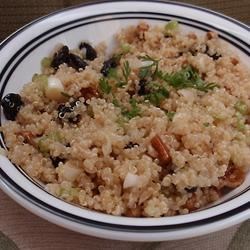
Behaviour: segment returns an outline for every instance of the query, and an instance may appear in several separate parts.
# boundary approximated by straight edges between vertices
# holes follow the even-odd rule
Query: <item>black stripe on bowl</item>
[[[68,220],[76,223],[107,230],[114,231],[118,231],[138,233],[151,233],[164,232],[168,230],[184,229],[187,228],[200,226],[227,219],[239,213],[241,213],[249,209],[249,202],[239,207],[222,214],[205,219],[200,220],[192,222],[175,225],[151,226],[132,226],[112,224],[88,219],[84,218],[65,212],[46,203],[38,199],[34,196],[21,188],[0,169],[0,177],[5,185],[26,200],[30,201],[34,205],[54,215]]]
[[[182,17],[163,14],[157,13],[149,13],[147,12],[145,13],[140,12],[136,14],[147,14],[160,16],[164,16],[166,18],[160,18],[144,16],[121,17],[114,18],[110,18],[103,20],[103,19],[76,25],[65,29],[58,32],[52,35],[41,41],[26,52],[11,69],[5,80],[1,90],[1,97],[5,87],[11,75],[20,62],[30,53],[37,47],[44,42],[57,35],[71,29],[92,23],[97,22],[101,22],[110,20],[125,19],[150,19],[163,21],[167,21],[173,18],[184,19],[192,22],[197,23],[206,27],[208,25],[201,22],[196,21],[186,18],[182,18]],[[91,17],[81,19],[72,21],[56,27],[52,29],[47,31],[35,38],[25,45],[10,59],[2,73],[1,78],[9,68],[14,60],[27,48],[35,42],[46,35],[58,29],[63,27],[83,20],[87,20]],[[181,23],[203,30],[208,31],[209,29],[198,26],[194,24],[188,23],[181,21]],[[131,12],[124,13],[112,13],[112,15],[120,15],[131,14]],[[17,168],[27,179],[27,174],[23,173],[25,172],[18,167]],[[249,54],[249,52],[243,49],[238,45],[234,43],[234,45],[244,51],[244,52]],[[29,177],[28,179],[34,183],[40,188],[42,187],[35,182]],[[248,188],[241,193],[230,199],[230,200],[246,192]],[[228,34],[227,35],[232,37],[236,40],[243,42],[237,38],[232,36],[232,35],[227,33]],[[105,16],[105,15],[98,15],[94,17],[100,17]],[[223,39],[228,40],[233,43],[230,39],[226,39],[221,35]],[[221,33],[226,33],[223,30],[220,30]],[[213,26],[209,26],[211,28],[215,29]],[[136,13],[132,12],[133,16]],[[106,14],[107,16],[111,14]],[[66,213],[64,212],[60,210],[61,212]],[[228,201],[223,202],[223,203],[227,202]],[[23,188],[18,187],[21,189]]]

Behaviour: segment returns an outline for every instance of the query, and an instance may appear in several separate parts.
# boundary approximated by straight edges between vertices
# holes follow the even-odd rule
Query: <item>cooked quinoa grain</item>
[[[57,49],[51,57],[47,57],[42,60],[42,73],[34,75],[31,82],[25,85],[20,94],[19,106],[11,120],[2,126],[10,160],[21,167],[32,177],[44,183],[46,189],[52,194],[65,200],[87,208],[115,215],[139,217],[153,217],[170,216],[189,213],[219,199],[224,192],[242,185],[250,165],[250,70],[225,45],[214,32],[209,32],[203,36],[193,33],[184,33],[177,22],[172,22],[164,26],[151,26],[145,22],[125,29],[116,35],[117,45],[112,55],[106,55],[104,43],[95,46],[84,42],[79,44],[79,48],[71,49],[65,45]],[[9,111],[2,103],[5,114]]]

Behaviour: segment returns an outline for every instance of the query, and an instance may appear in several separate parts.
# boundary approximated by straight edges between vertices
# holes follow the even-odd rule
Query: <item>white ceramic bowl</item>
[[[10,92],[19,92],[25,82],[29,82],[34,72],[40,72],[40,59],[49,54],[56,44],[63,43],[73,48],[83,39],[88,40],[94,44],[104,40],[112,47],[114,33],[118,32],[123,27],[143,19],[152,24],[163,23],[172,19],[178,20],[186,30],[194,30],[201,33],[210,30],[217,31],[222,39],[231,44],[243,60],[249,63],[249,38],[249,27],[233,19],[212,11],[181,3],[154,1],[105,1],[96,3],[90,3],[60,11],[39,19],[25,26],[3,41],[0,46],[0,98]],[[250,174],[242,185],[228,194],[215,204],[205,209],[190,214],[161,218],[128,218],[109,215],[81,208],[65,202],[47,193],[40,184],[35,182],[24,173],[18,166],[14,166],[6,157],[0,156],[0,188],[17,202],[32,212],[58,225],[86,234],[105,238],[136,241],[155,241],[181,239],[209,233],[234,225],[250,218],[249,202],[250,194],[249,186],[250,180]],[[5,148],[3,137],[1,136],[1,146]],[[5,118],[1,114],[1,123],[5,123]]]

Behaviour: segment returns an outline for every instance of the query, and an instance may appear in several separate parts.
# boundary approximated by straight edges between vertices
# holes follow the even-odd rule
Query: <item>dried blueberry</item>
[[[69,103],[69,105],[61,104],[59,105],[57,110],[58,112],[58,118],[61,120],[75,124],[79,122],[81,118],[81,116],[78,112],[77,114],[77,107],[79,107],[82,103],[81,101],[77,100],[74,101]]]
[[[64,119],[65,115],[68,113],[74,112],[72,111],[74,110],[73,107],[65,106],[64,104],[60,104],[57,110],[58,112],[58,118],[60,119]]]
[[[83,69],[83,71],[88,64],[80,57],[74,54],[70,53],[69,55],[68,66],[69,66],[79,71],[79,69]]]
[[[205,53],[206,54],[214,60],[214,61],[219,59],[219,58],[223,56],[217,53],[219,52],[215,52],[214,54],[212,54],[209,52],[209,48],[207,44],[206,46],[204,54]]]
[[[96,50],[89,44],[85,42],[81,42],[83,43],[80,43],[79,48],[80,50],[84,48],[86,49],[86,58],[87,60],[91,60],[91,61],[95,59],[97,56]]]
[[[84,70],[87,65],[87,64],[83,59],[76,55],[69,52],[69,48],[67,46],[63,46],[59,51],[55,53],[53,59],[51,63],[51,67],[53,67],[56,71],[58,68],[60,64],[66,63],[68,66],[73,68],[79,71],[80,68]]]
[[[117,58],[113,57],[109,59],[105,61],[104,60],[103,66],[101,70],[101,73],[105,76],[107,76],[109,72],[110,69],[112,68],[116,68],[118,65]]]
[[[77,115],[73,117],[71,117],[68,119],[70,123],[75,124],[77,124],[81,119],[81,115],[77,114],[79,115]]]
[[[139,82],[139,86],[138,95],[141,96],[145,95],[149,93],[149,91],[146,86],[147,84],[147,80],[145,79],[141,79]]]
[[[198,187],[192,187],[188,188],[185,188],[185,190],[189,193],[191,193],[196,192],[197,188]]]
[[[57,70],[59,66],[60,65],[64,63],[68,63],[69,59],[69,48],[67,46],[63,46],[59,51],[55,53],[51,63],[51,67],[52,67]]]
[[[6,119],[14,121],[20,109],[23,104],[22,99],[21,101],[21,96],[17,94],[11,93],[9,93],[2,99],[1,104],[3,108],[4,116],[5,114]]]
[[[124,148],[125,149],[130,149],[136,146],[140,146],[139,145],[138,143],[129,142]]]
[[[79,100],[76,100],[71,102],[70,103],[71,108],[73,108],[77,107],[83,103]]]
[[[221,57],[223,56],[221,55],[216,52],[215,54],[209,56],[213,58],[213,60],[217,60]]]
[[[51,160],[54,167],[57,168],[60,162],[64,163],[65,161],[66,160],[59,157],[50,157]]]

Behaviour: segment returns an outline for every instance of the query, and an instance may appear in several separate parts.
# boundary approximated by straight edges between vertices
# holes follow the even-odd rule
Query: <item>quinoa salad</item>
[[[20,93],[10,93],[3,97],[1,103],[2,109],[7,121],[1,128],[7,148],[6,153],[9,159],[20,167],[30,176],[44,185],[45,189],[55,196],[79,206],[108,214],[132,217],[155,217],[170,216],[189,213],[207,206],[243,183],[250,166],[250,71],[219,37],[215,32],[202,33],[186,32],[175,20],[165,24],[153,25],[143,22],[124,28],[115,36],[116,44],[111,54],[107,54],[107,47],[106,43],[93,44],[83,39],[77,48],[70,48],[64,44],[60,44],[48,55],[41,60],[41,72],[34,74],[31,81],[24,86]]]

